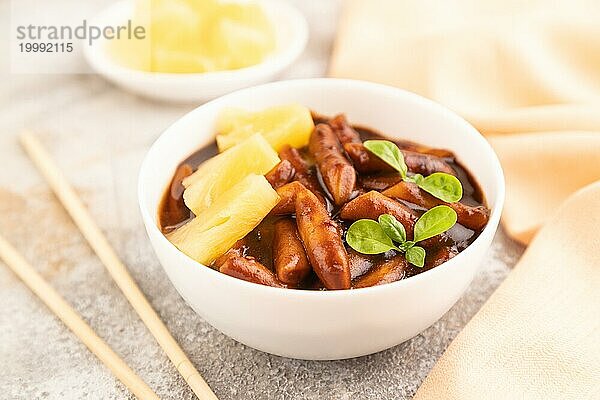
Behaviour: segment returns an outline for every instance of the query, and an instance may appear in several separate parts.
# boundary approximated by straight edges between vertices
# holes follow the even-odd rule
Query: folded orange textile
[[[496,398],[517,399],[600,399],[600,183],[595,183],[574,194],[555,212],[536,236],[514,270],[451,344],[436,364],[417,392],[415,399],[459,399],[463,400]]]
[[[416,399],[600,399],[600,23],[600,2],[583,0],[530,1],[510,0],[471,1],[403,0],[346,0],[330,65],[330,76],[370,80],[404,88],[444,104],[466,118],[488,138],[500,158],[506,176],[506,199],[502,224],[512,237],[524,243],[531,243],[520,263],[440,358],[417,393]]]
[[[499,157],[504,170],[507,188],[503,221],[506,231],[514,238],[524,243],[528,243],[539,228],[570,194],[582,187],[600,179],[600,133],[588,132],[571,132],[567,133],[536,133],[496,136],[488,137]],[[586,232],[575,226],[573,232]]]
[[[415,92],[444,104],[462,115],[486,135],[501,134],[491,141],[505,168],[507,187],[503,224],[515,239],[527,243],[545,219],[548,210],[554,209],[575,190],[600,178],[600,154],[597,150],[600,131],[600,3],[581,0],[533,1],[529,2],[497,0],[482,1],[458,0],[443,2],[428,0],[347,0],[344,6],[330,68],[330,76],[370,80],[393,85]],[[516,138],[508,135],[524,132],[544,135]],[[569,168],[552,168],[553,163]],[[539,208],[541,198],[548,200]],[[568,144],[563,152],[561,144]]]

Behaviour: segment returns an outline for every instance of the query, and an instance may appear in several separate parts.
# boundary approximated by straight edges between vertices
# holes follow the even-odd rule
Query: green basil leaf
[[[459,180],[454,176],[446,173],[436,172],[424,178],[413,180],[419,187],[436,197],[448,203],[457,202],[462,198],[463,192],[462,186]]]
[[[457,220],[457,213],[451,208],[445,205],[441,205],[432,208],[423,214],[416,222],[414,228],[414,241],[416,242],[424,240],[445,232],[455,224]]]
[[[407,241],[399,245],[399,249],[404,252],[405,252],[416,244],[415,243],[414,241]]]
[[[379,224],[387,236],[391,238],[392,240],[397,242],[402,243],[406,241],[406,232],[404,226],[393,216],[389,214],[381,214],[378,219]]]
[[[377,221],[366,219],[362,219],[353,223],[349,228],[346,234],[346,240],[349,246],[360,253],[367,254],[379,254],[396,248],[393,244],[392,240],[385,233]]]
[[[364,147],[398,171],[404,179],[406,177],[408,169],[404,159],[403,155],[397,145],[392,142],[385,140],[369,140],[364,142]]]
[[[416,174],[414,175],[405,177],[407,178],[402,179],[407,182],[411,182],[414,183],[418,185],[425,179],[421,174]]]
[[[415,246],[408,249],[405,254],[405,257],[408,262],[416,266],[421,268],[424,266],[425,258],[426,253],[423,247]]]

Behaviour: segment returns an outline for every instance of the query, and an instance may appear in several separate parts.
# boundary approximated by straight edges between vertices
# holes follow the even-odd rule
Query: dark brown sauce
[[[187,207],[184,202],[183,196],[184,188],[182,184],[183,179],[192,174],[202,162],[218,154],[218,149],[215,141],[191,154],[178,165],[169,186],[163,195],[159,208],[158,219],[160,227],[163,233],[168,233],[192,219],[195,215]]]
[[[171,182],[164,194],[159,207],[158,214],[160,227],[163,233],[168,233],[192,219],[195,215],[184,205],[182,180],[196,170],[202,162],[218,154],[217,143],[213,143],[196,151],[179,164]],[[458,223],[430,245],[420,242],[426,250],[427,255],[424,269],[409,265],[405,271],[404,278],[416,275],[435,267],[462,251],[476,239],[481,232],[469,229]],[[272,247],[274,224],[277,219],[286,217],[268,216],[252,231],[243,240],[243,255],[251,256],[268,268],[273,270]],[[438,156],[442,157],[454,170],[463,187],[463,197],[460,202],[470,206],[485,205],[485,198],[481,189],[469,171],[461,165],[451,152],[443,150],[434,150]],[[346,245],[350,258],[352,280],[399,254],[394,250],[378,255],[364,255],[356,252]],[[402,149],[416,150],[422,145],[406,140],[393,140],[369,128],[354,126],[363,141],[371,139],[385,139],[393,141]],[[310,166],[310,172],[317,176],[323,192],[330,198],[306,146],[300,150],[303,157]],[[344,236],[352,222],[342,220],[338,217],[339,211],[328,198],[329,211],[335,220],[343,228]],[[298,288],[303,289],[324,289],[314,273]],[[403,202],[420,215],[427,210],[411,203]],[[358,179],[356,195],[369,190],[362,187]],[[324,117],[313,115],[315,123],[326,121]],[[359,178],[368,178],[374,175],[363,175]]]

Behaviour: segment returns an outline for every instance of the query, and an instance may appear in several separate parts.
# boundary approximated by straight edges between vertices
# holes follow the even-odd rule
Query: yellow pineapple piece
[[[216,199],[230,188],[250,174],[264,175],[280,162],[278,155],[264,138],[259,133],[248,138],[239,144],[201,164],[196,172],[182,181],[185,188],[183,196],[186,206],[197,215],[210,207]]]
[[[127,67],[155,72],[178,73],[197,73],[241,68],[260,63],[276,49],[276,37],[274,28],[261,7],[257,4],[212,0],[137,0],[132,23],[146,27],[146,39],[143,46],[138,45],[139,40],[131,40],[127,38],[111,41],[111,52],[117,61]]]
[[[221,17],[213,27],[210,37],[209,44],[214,52],[215,58],[219,59],[231,69],[235,69],[257,64],[264,60],[268,54],[272,52],[276,46],[275,34],[268,19],[259,6],[255,4],[223,3],[220,8]]]
[[[168,239],[181,251],[200,263],[207,265],[226,252],[237,241],[245,236],[254,229],[279,201],[279,197],[264,176],[250,174],[215,200],[214,204],[189,222],[167,235]]]
[[[216,139],[220,151],[224,151],[250,136],[260,132],[277,152],[286,144],[296,147],[306,146],[314,126],[310,110],[303,106],[293,104],[273,107],[257,112],[251,112],[238,109],[227,109],[222,112],[217,121],[217,129],[219,134]]]

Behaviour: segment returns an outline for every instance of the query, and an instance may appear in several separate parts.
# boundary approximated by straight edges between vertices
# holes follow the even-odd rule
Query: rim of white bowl
[[[128,68],[119,64],[107,54],[106,47],[107,40],[103,38],[97,40],[94,46],[84,45],[83,50],[84,56],[93,70],[102,75],[108,77],[119,75],[135,76],[139,79],[152,80],[159,79],[172,82],[201,83],[207,83],[237,80],[245,81],[257,76],[266,76],[276,74],[292,64],[300,57],[307,45],[309,34],[309,30],[307,20],[299,10],[287,2],[275,0],[253,0],[264,8],[267,13],[271,12],[280,16],[290,28],[291,40],[284,45],[277,45],[278,49],[261,63],[237,69],[196,73],[180,73],[152,72]],[[92,20],[91,25],[102,26],[112,23],[121,18],[123,14],[131,13],[132,5],[132,0],[121,0],[109,6],[102,11]]]
[[[424,279],[428,279],[448,268],[458,267],[462,260],[468,257],[481,242],[481,238],[488,235],[493,236],[499,224],[500,216],[504,204],[505,194],[505,184],[503,171],[499,159],[489,143],[471,124],[454,112],[438,103],[406,90],[382,84],[359,80],[336,78],[311,78],[307,79],[294,79],[272,82],[238,90],[219,97],[203,104],[181,117],[163,131],[151,146],[142,163],[138,179],[138,201],[146,228],[155,231],[163,242],[176,257],[181,257],[196,264],[217,279],[227,279],[232,284],[252,290],[265,291],[277,294],[312,298],[319,297],[340,297],[362,295],[371,295],[388,290],[396,290],[404,286],[410,285]],[[146,172],[151,154],[157,151],[157,146],[166,139],[173,126],[183,118],[200,108],[210,104],[219,103],[226,103],[230,97],[235,97],[239,93],[261,88],[281,86],[301,86],[309,83],[318,83],[326,86],[330,84],[338,84],[359,86],[384,91],[390,94],[402,95],[417,103],[431,108],[462,125],[473,136],[472,140],[478,143],[486,153],[486,158],[491,162],[494,173],[494,185],[497,195],[488,222],[478,237],[465,249],[449,260],[436,267],[405,279],[381,285],[343,290],[307,290],[280,288],[253,283],[224,274],[194,260],[181,251],[167,239],[158,227],[151,214],[145,196],[144,176]]]

